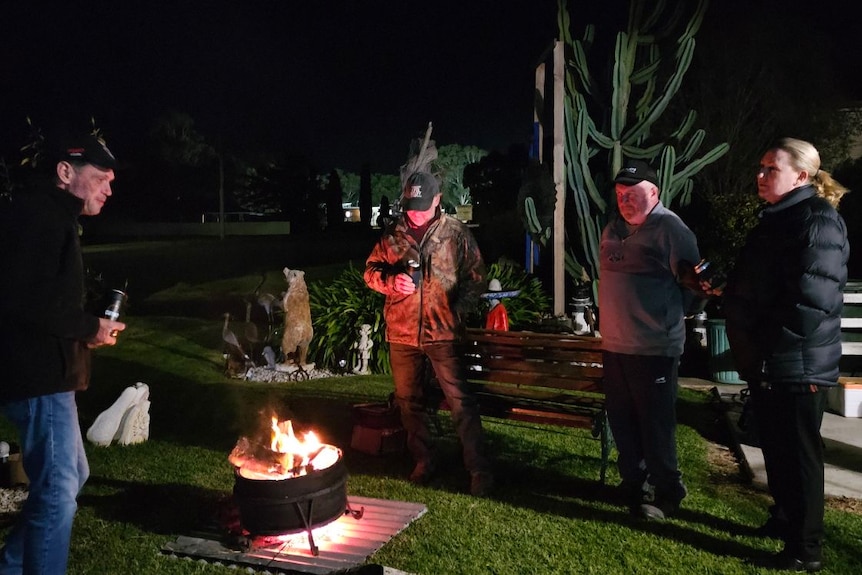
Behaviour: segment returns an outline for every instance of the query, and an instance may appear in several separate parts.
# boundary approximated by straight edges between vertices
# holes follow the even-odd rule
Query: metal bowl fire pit
[[[314,470],[304,475],[282,479],[252,479],[242,476],[239,468],[235,468],[234,498],[238,508],[242,527],[253,535],[276,535],[307,531],[330,522],[344,514],[347,509],[347,471],[339,449],[338,458],[334,465],[320,470]]]
[[[286,535],[306,530],[313,555],[319,554],[310,531],[333,521],[348,512],[358,519],[362,516],[348,509],[346,484],[348,475],[341,450],[334,446],[321,443],[313,432],[306,433],[303,439],[295,437],[290,421],[280,422],[273,416],[269,446],[241,437],[228,459],[234,466],[235,479],[233,497],[239,516],[240,525],[250,538]]]

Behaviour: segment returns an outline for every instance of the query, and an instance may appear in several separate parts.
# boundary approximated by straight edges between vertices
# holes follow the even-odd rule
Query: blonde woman
[[[758,195],[767,203],[741,251],[724,293],[728,335],[736,367],[748,385],[773,503],[767,523],[757,531],[762,535],[784,540],[784,550],[764,561],[771,568],[813,572],[822,569],[824,474],[820,428],[828,388],[837,385],[841,352],[840,320],[849,251],[845,222],[834,208],[846,190],[820,168],[820,156],[812,143],[785,137],[764,153],[756,176]]]

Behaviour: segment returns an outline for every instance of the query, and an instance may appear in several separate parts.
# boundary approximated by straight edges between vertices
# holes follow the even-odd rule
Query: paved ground
[[[862,418],[848,418],[828,411],[824,416],[821,432],[825,447],[825,491],[827,495],[849,497],[862,499]],[[754,437],[740,429],[738,423],[742,405],[740,393],[746,386],[720,384],[693,378],[680,378],[680,384],[686,387],[715,388],[722,401],[728,405],[727,416],[729,426],[739,444],[740,452],[744,459],[741,464],[750,470],[753,482],[766,487],[766,476],[762,454]]]

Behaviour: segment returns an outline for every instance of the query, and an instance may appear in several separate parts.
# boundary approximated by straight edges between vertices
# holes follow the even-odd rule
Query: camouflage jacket
[[[384,317],[386,324],[386,338],[388,342],[417,346],[432,343],[453,341],[459,338],[463,327],[462,318],[475,309],[480,295],[484,291],[484,265],[478,245],[468,227],[453,217],[443,214],[429,228],[419,245],[409,234],[403,219],[398,219],[386,229],[367,260],[363,279],[369,287],[385,295]],[[412,259],[420,262],[420,274],[417,291],[408,295],[396,293],[393,288],[393,278],[400,273],[410,273],[407,262]]]

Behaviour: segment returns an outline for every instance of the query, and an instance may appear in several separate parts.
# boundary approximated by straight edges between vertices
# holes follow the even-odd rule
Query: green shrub
[[[383,311],[385,296],[367,287],[363,279],[363,271],[355,269],[352,264],[331,282],[310,282],[308,286],[314,335],[308,354],[321,367],[337,370],[343,369],[350,370],[357,358],[355,350],[351,349],[358,336],[361,324],[369,324],[372,328],[370,336],[374,344],[369,362],[369,369],[374,373],[389,373],[388,345],[385,341]],[[338,365],[340,361],[347,362],[342,366]]]

